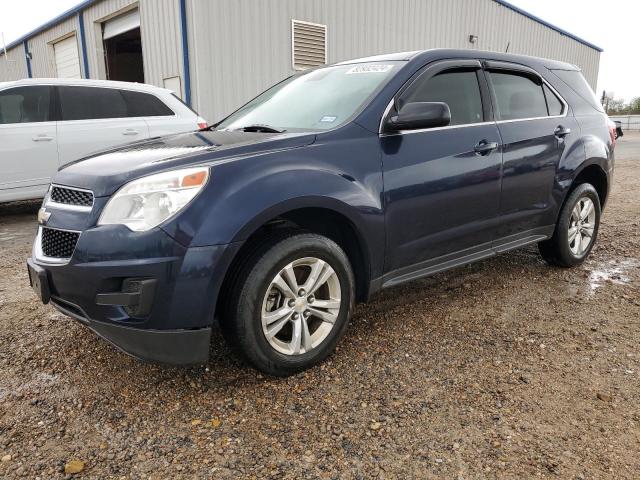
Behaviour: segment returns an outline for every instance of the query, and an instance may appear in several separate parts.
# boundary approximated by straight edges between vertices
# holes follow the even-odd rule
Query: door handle
[[[492,151],[498,148],[498,142],[490,142],[483,140],[476,144],[474,148],[474,152],[479,155],[487,155]]]
[[[559,138],[561,138],[571,133],[571,129],[569,128],[564,127],[560,124],[554,131],[554,135]]]
[[[139,133],[139,131],[132,129],[127,129],[121,134],[129,136],[135,135],[138,135]]]
[[[32,138],[32,141],[36,142],[51,141],[53,140],[53,137],[46,135],[39,135]]]

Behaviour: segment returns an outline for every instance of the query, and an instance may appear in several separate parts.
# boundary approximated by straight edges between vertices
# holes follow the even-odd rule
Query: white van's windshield
[[[268,90],[231,115],[217,126],[217,129],[232,130],[265,131],[304,130],[326,130],[334,128],[342,124],[352,117],[363,105],[393,74],[401,66],[401,62],[373,62],[367,63],[340,65],[317,69],[305,74],[291,77]]]

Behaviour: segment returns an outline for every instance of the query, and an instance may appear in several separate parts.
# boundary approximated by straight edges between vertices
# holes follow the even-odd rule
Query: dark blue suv
[[[42,300],[84,324],[126,352],[142,359],[179,364],[206,362],[215,317],[226,339],[248,363],[269,374],[289,375],[315,364],[330,354],[345,331],[355,302],[364,302],[379,290],[536,242],[548,263],[568,268],[583,261],[595,243],[600,217],[612,181],[614,140],[607,118],[577,67],[565,63],[529,57],[467,50],[433,50],[380,56],[351,61],[295,75],[271,88],[213,127],[192,133],[156,138],[99,153],[60,169],[39,212],[40,224],[28,268],[32,285]]]

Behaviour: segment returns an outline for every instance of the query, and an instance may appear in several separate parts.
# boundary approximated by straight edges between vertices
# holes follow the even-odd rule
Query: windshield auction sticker
[[[362,65],[357,65],[347,71],[346,74],[352,74],[375,73],[385,73],[392,69],[394,65],[382,64],[360,64]]]

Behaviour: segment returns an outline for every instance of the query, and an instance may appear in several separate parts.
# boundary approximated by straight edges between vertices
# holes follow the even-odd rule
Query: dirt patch
[[[179,370],[139,363],[113,349],[77,323],[36,302],[28,287],[24,261],[30,252],[38,203],[0,205],[0,478],[58,478],[82,468],[80,475],[92,478],[519,478],[536,476],[564,478],[637,478],[640,471],[640,197],[640,136],[627,134],[618,145],[616,178],[595,250],[584,266],[569,270],[547,267],[532,247],[380,293],[371,304],[361,306],[337,352],[320,367],[288,379],[269,379],[237,363],[216,333],[208,366]]]

